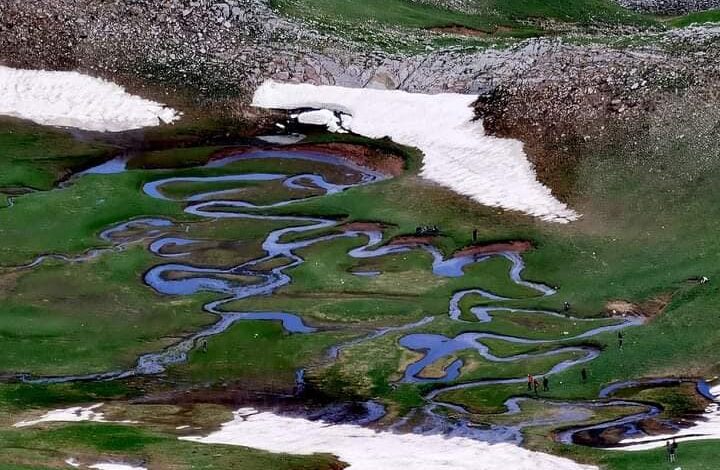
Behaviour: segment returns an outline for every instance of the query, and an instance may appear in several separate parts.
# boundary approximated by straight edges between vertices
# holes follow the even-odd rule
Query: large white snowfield
[[[25,70],[0,66],[0,115],[22,118],[44,125],[79,128],[84,130],[117,132],[170,123],[180,118],[180,113],[162,104],[127,93],[121,86],[105,80],[76,72],[66,71]]]
[[[331,130],[343,129],[371,138],[389,137],[395,142],[420,149],[424,155],[421,176],[451,189],[484,205],[522,212],[548,221],[566,223],[577,219],[579,215],[553,196],[549,188],[540,183],[520,141],[495,137],[486,135],[481,121],[476,119],[472,105],[478,96],[452,93],[429,95],[401,91],[300,84],[287,84],[267,81],[254,92],[253,106],[274,109],[293,110],[306,108],[335,111],[343,114],[342,119],[329,119],[327,114],[313,112],[312,119],[303,119],[302,112],[299,116],[301,122],[323,123]]]

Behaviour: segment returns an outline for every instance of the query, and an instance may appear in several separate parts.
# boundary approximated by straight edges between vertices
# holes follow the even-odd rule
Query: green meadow
[[[331,457],[282,457],[244,449],[197,445],[175,440],[172,427],[156,425],[60,424],[18,430],[10,427],[15,416],[75,404],[107,401],[131,413],[128,401],[150,393],[173,393],[177,389],[204,390],[208,397],[223,387],[242,386],[271,393],[287,393],[293,388],[297,369],[305,368],[311,389],[332,399],[375,399],[387,404],[391,417],[405,415],[424,403],[424,396],[438,384],[397,384],[406,366],[421,356],[398,345],[406,330],[344,347],[336,361],[326,356],[330,347],[360,339],[378,328],[408,324],[429,316],[434,320],[411,331],[451,336],[474,331],[550,340],[540,345],[522,345],[488,339],[489,350],[500,356],[549,351],[561,346],[588,344],[601,348],[600,356],[588,365],[588,383],[579,381],[579,365],[553,377],[545,399],[592,400],[603,386],[613,381],[662,376],[709,377],[720,372],[717,297],[720,194],[713,190],[720,168],[717,159],[704,160],[701,174],[689,149],[669,148],[650,159],[606,154],[582,160],[568,202],[585,215],[581,221],[565,226],[546,224],[521,215],[481,206],[417,177],[418,153],[379,140],[374,146],[401,153],[407,163],[404,175],[330,196],[316,197],[260,213],[327,217],[343,222],[376,222],[384,225],[384,241],[413,233],[418,225],[439,225],[441,232],[432,242],[447,256],[472,243],[472,229],[478,229],[479,243],[529,239],[535,248],[523,255],[527,266],[522,278],[557,287],[557,295],[546,297],[510,281],[508,260],[497,257],[466,267],[464,277],[442,278],[432,275],[432,258],[421,249],[371,259],[352,259],[346,252],[367,242],[364,237],[332,239],[296,251],[306,262],[286,271],[293,281],[272,295],[236,300],[222,306],[227,311],[278,311],[295,313],[320,331],[309,334],[287,334],[276,322],[244,321],[207,340],[207,352],[198,348],[160,377],[94,384],[28,385],[8,380],[0,386],[0,459],[12,468],[60,468],[65,458],[116,456],[150,462],[156,468],[218,468],[235,458],[248,462],[244,468],[321,468],[332,465]],[[15,122],[0,131],[0,143],[16,161],[5,161],[15,176],[0,180],[2,189],[29,187],[39,190],[15,197],[14,206],[0,209],[0,374],[11,379],[18,374],[53,375],[94,373],[131,368],[139,355],[160,350],[216,321],[201,306],[224,295],[206,292],[190,296],[162,296],[142,283],[144,273],[152,266],[169,261],[149,253],[142,228],[125,249],[110,249],[85,262],[48,260],[33,269],[18,269],[46,252],[76,256],[95,248],[113,248],[97,236],[106,227],[140,216],[162,216],[175,222],[164,234],[200,240],[185,261],[201,266],[232,267],[263,255],[261,242],[268,232],[295,222],[203,219],[184,213],[185,202],[154,200],[141,191],[144,183],[174,176],[211,176],[252,172],[321,174],[338,183],[352,177],[331,166],[294,160],[248,159],[220,168],[198,168],[218,147],[197,147],[141,153],[126,172],[112,175],[86,175],[51,190],[57,181],[107,154],[103,143],[78,142],[69,135]],[[577,353],[498,363],[489,362],[468,349],[443,358],[424,372],[431,379],[457,358],[465,362],[456,383],[489,378],[508,378],[541,373]],[[529,429],[528,445],[612,468],[664,468],[663,451],[609,452],[557,445],[547,437],[550,430]],[[559,342],[595,327],[617,321],[606,317],[607,302],[623,300],[641,309],[659,297],[668,303],[642,326],[627,329],[623,352],[617,349],[615,332],[579,341]],[[441,400],[464,405],[485,422],[499,420],[506,398],[526,394],[524,384],[472,388],[440,395]],[[291,196],[283,185],[270,184],[178,183],[162,188],[166,195],[180,199],[199,192],[240,188],[237,198],[263,203],[318,194],[311,190]],[[470,308],[490,305],[561,311],[565,300],[572,305],[569,315],[595,319],[587,323],[529,313],[492,312],[493,322],[477,323]],[[478,287],[514,300],[497,303],[470,294],[461,304],[463,323],[447,319],[449,297],[456,291]],[[683,444],[682,467],[703,469],[713,453],[712,443]],[[642,398],[681,409],[689,390],[646,394]],[[208,430],[229,416],[219,412],[205,422]],[[150,424],[160,405],[149,405],[142,416]],[[279,258],[258,267],[261,272],[288,262]],[[317,232],[287,236],[287,240],[315,237]],[[358,277],[359,271],[380,271],[376,277]],[[522,411],[528,416],[541,412],[531,405]],[[693,280],[704,275],[712,280],[703,286]],[[48,159],[48,165],[29,156],[41,153]]]

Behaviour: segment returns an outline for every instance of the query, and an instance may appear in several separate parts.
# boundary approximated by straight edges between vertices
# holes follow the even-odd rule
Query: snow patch
[[[286,135],[268,135],[256,136],[256,138],[268,143],[279,145],[289,145],[297,143],[305,139],[306,136],[302,134],[288,134]]]
[[[481,121],[476,121],[472,106],[478,96],[449,93],[433,95],[417,94],[394,90],[361,89],[303,84],[283,84],[272,81],[267,81],[255,91],[253,105],[258,107],[289,110],[312,108],[320,111],[299,113],[298,119],[327,126],[329,130],[345,129],[370,138],[389,137],[399,144],[417,147],[425,154],[421,175],[485,205],[524,212],[547,221],[566,222],[578,219],[578,214],[553,197],[550,190],[539,182],[520,141],[486,136]]]
[[[439,435],[397,434],[389,432],[379,432],[356,425],[343,424],[339,425],[293,417],[281,416],[268,412],[260,412],[251,408],[244,408],[237,411],[233,420],[222,425],[222,429],[205,437],[198,436],[184,437],[179,439],[202,443],[245,446],[272,452],[305,455],[317,453],[330,453],[349,464],[348,470],[396,470],[400,469],[427,470],[508,470],[565,470],[596,469],[597,467],[581,465],[567,459],[528,450],[512,444],[491,444],[466,438],[454,437],[450,438]]]
[[[0,66],[0,114],[29,120],[45,125],[72,127],[88,130],[116,132],[174,122],[180,117],[180,113],[161,104],[127,93],[121,86],[105,80],[74,72],[34,70],[23,70]]]
[[[128,465],[129,464],[117,463],[106,462],[104,463],[99,463],[89,466],[89,468],[99,470],[147,470],[145,467]]]
[[[26,427],[35,425],[46,422],[78,422],[87,421],[94,422],[117,423],[131,424],[137,421],[110,421],[105,419],[104,413],[95,410],[103,406],[103,402],[87,407],[73,407],[62,409],[53,410],[46,413],[41,417],[34,420],[21,421],[14,424],[14,427]]]
[[[327,109],[320,109],[322,110],[307,111],[292,116],[297,119],[299,123],[303,124],[325,126],[331,132],[348,132],[342,128],[342,120],[334,112]]]
[[[102,412],[94,411],[104,404],[100,403],[87,407],[73,407],[62,409],[53,410],[48,412],[39,418],[34,420],[21,421],[14,424],[14,427],[24,427],[33,426],[45,422],[79,422],[84,421],[103,422],[107,422]]]

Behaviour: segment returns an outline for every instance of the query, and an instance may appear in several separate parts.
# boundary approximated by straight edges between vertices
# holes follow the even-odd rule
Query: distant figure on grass
[[[620,351],[623,351],[624,334],[622,331],[618,331],[618,347]]]
[[[547,376],[544,376],[542,380],[543,387],[543,391],[549,391],[549,378],[548,380]]]
[[[207,353],[208,351],[208,345],[207,340],[202,339],[200,346],[203,353]]]
[[[477,242],[478,236],[478,230],[479,229],[475,228],[472,233],[472,240],[473,242]]]
[[[667,441],[666,446],[669,461],[672,462],[676,462],[677,458],[677,451],[678,445],[675,439],[671,440],[673,442]]]
[[[583,367],[581,370],[581,379],[582,383],[586,383],[587,381],[587,372],[586,368]]]
[[[571,307],[569,302],[568,301],[564,301],[564,310],[565,312],[569,311]]]
[[[527,379],[527,390],[530,391],[532,390],[533,383],[534,381],[534,377],[530,374],[528,374]]]
[[[534,392],[537,397],[538,393],[539,383],[537,379],[534,379],[533,384]]]

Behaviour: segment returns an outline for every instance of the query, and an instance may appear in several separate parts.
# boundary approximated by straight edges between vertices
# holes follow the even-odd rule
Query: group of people
[[[428,235],[432,236],[439,235],[441,231],[437,225],[427,226],[423,225],[421,226],[417,226],[415,231],[415,235],[420,236],[424,236]]]
[[[539,393],[540,386],[542,385],[542,391],[549,391],[549,380],[547,376],[543,376],[540,382],[540,380],[531,374],[527,374],[527,389],[529,392],[533,390],[536,395]],[[588,374],[587,369],[583,367],[580,372],[582,384],[587,382]]]
[[[530,391],[534,390],[535,395],[539,394],[540,381],[531,374],[528,374],[527,379],[527,390]],[[542,376],[542,391],[549,391],[549,380],[546,376]]]

